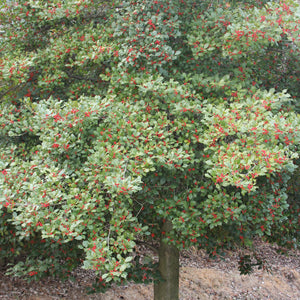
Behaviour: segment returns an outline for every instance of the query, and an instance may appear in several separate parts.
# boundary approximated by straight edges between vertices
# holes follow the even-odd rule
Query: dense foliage
[[[196,246],[215,254],[222,248],[249,245],[256,235],[289,247],[299,246],[299,184],[296,179],[300,135],[297,103],[300,97],[300,34],[300,6],[294,1],[195,1],[191,0],[106,2],[101,0],[29,1],[20,0],[3,6],[1,12],[0,61],[0,139],[0,254],[13,263],[11,273],[35,279],[50,275],[67,278],[72,270],[79,265],[97,272],[101,286],[135,277],[146,281],[154,276],[153,265],[133,258],[136,243],[157,241],[161,235],[180,249]],[[160,230],[165,220],[172,221],[172,231],[166,234]]]

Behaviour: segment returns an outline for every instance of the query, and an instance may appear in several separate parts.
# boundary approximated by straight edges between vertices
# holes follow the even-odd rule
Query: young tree
[[[0,244],[1,255],[11,260],[18,258],[10,270],[12,274],[37,279],[50,275],[68,278],[72,270],[79,265],[96,271],[98,278],[94,285],[95,291],[104,290],[112,284],[132,280],[147,282],[163,277],[155,286],[155,299],[178,299],[179,250],[193,246],[205,249],[213,255],[227,247],[250,246],[255,235],[288,247],[299,247],[299,185],[295,179],[300,135],[298,110],[300,70],[299,57],[299,5],[292,1],[194,1],[190,0],[105,2],[100,0],[34,1],[14,1],[1,9],[0,61],[1,65],[0,97],[1,101],[0,226],[2,238]],[[159,277],[155,264],[142,261],[133,252],[139,242],[147,243],[156,242],[159,246]]]

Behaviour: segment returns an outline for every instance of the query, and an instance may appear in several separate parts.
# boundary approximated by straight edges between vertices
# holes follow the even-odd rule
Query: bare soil
[[[255,251],[262,258],[266,260],[270,268],[269,273],[265,270],[256,270],[250,275],[240,275],[238,269],[238,262],[239,252],[227,252],[224,260],[219,259],[215,260],[210,259],[204,252],[194,250],[182,251],[180,261],[181,265],[180,274],[180,300],[233,299],[259,299],[286,300],[284,299],[300,300],[300,251],[295,251],[289,252],[289,256],[278,254],[278,247],[260,242],[255,243]],[[69,281],[63,283],[54,279],[48,279],[40,282],[28,283],[19,278],[15,278],[4,275],[4,270],[0,270],[0,299],[41,300],[73,299],[84,300],[149,300],[153,299],[153,285],[130,284],[112,289],[103,294],[87,295],[85,290],[91,283],[93,279],[93,273],[79,269],[75,273],[75,282]]]

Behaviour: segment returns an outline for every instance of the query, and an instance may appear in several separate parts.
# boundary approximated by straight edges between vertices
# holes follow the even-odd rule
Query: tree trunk
[[[164,280],[154,285],[154,300],[179,300],[179,251],[175,246],[166,244],[161,239],[160,243],[159,254],[159,270]],[[166,221],[162,227],[162,232],[168,233],[172,228],[172,224],[170,221]]]

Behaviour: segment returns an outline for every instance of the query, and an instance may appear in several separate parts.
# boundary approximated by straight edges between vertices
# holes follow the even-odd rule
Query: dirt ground
[[[191,250],[182,252],[180,260],[181,265],[180,274],[180,300],[237,299],[264,299],[281,300],[290,299],[295,300],[300,299],[300,260],[299,251],[290,252],[289,256],[281,255],[277,253],[275,246],[260,242],[256,242],[256,253],[267,261],[270,271],[256,270],[250,275],[240,275],[237,266],[238,258],[240,253],[236,252],[228,252],[224,260],[211,260],[204,252]],[[45,280],[38,283],[27,283],[20,279],[9,277],[4,275],[4,271],[0,269],[0,299],[39,300],[75,299],[82,300],[149,300],[153,299],[153,286],[139,285],[131,284],[115,288],[106,292],[105,294],[89,295],[85,294],[85,288],[90,285],[93,277],[93,273],[82,270],[76,271],[75,276],[77,280],[63,283],[53,279]]]

